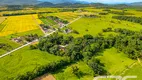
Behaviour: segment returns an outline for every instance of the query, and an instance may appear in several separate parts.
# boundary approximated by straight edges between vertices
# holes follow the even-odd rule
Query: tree
[[[93,39],[93,36],[89,34],[83,36],[85,40],[86,39]]]
[[[49,52],[56,55],[59,55],[59,46],[57,45],[55,45],[49,49]]]
[[[77,67],[76,65],[71,67],[72,69],[72,73],[76,75],[78,74],[79,70],[78,66]]]
[[[73,75],[74,73],[79,79],[82,75],[81,70],[80,72],[78,66],[75,65],[71,67],[72,71]]]
[[[93,70],[96,76],[97,75],[103,75],[107,74],[107,72],[104,67],[105,67],[104,64],[101,63],[99,59],[92,58],[88,63],[88,64]]]
[[[31,50],[38,49],[37,45],[30,45],[30,48]]]

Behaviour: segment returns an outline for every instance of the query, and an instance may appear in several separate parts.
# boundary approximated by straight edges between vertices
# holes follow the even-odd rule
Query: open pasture
[[[76,63],[68,66],[63,69],[60,70],[55,73],[54,74],[55,78],[58,80],[79,80],[77,79],[82,80],[92,80],[93,79],[93,75],[94,73],[92,69],[84,62],[82,61],[80,61]],[[72,73],[72,66],[77,66],[78,67],[80,72],[80,76],[78,76]]]
[[[14,78],[18,76],[18,75],[22,75],[29,71],[35,71],[33,70],[41,66],[46,65],[51,62],[55,61],[59,61],[59,60],[63,59],[63,58],[49,54],[50,53],[39,51],[41,50],[30,50],[30,49],[28,46],[15,52],[5,57],[0,59],[0,80],[9,80],[10,78]]]
[[[24,15],[22,16],[11,16],[6,19],[1,25],[0,23],[0,27],[2,28],[0,31],[0,36],[6,36],[10,34],[12,34],[24,32],[32,30],[39,29],[38,23],[39,24],[42,22],[38,19],[37,15]]]
[[[73,30],[75,30],[79,32],[79,34],[70,33],[70,35],[72,35],[76,37],[82,36],[86,34],[90,34],[94,36],[98,34],[98,33],[102,33],[103,35],[107,35],[105,34],[107,33],[103,34],[102,29],[105,29],[109,27],[114,29],[117,28],[123,28],[135,31],[140,31],[142,29],[142,25],[135,23],[126,21],[122,21],[110,18],[114,15],[110,14],[109,15],[103,16],[100,18],[82,18],[77,21],[73,23],[68,26],[69,27]]]
[[[91,7],[93,8],[83,8],[83,10],[90,12],[98,12],[96,13],[102,12],[103,9],[98,9]]]
[[[142,78],[142,63],[139,63],[138,61],[138,63],[124,73],[123,76],[128,76],[126,75],[133,76],[137,76],[137,78],[135,80],[141,80]],[[133,80],[135,79],[127,79],[129,80]]]
[[[132,10],[128,10],[125,12],[133,13],[134,15],[132,16],[141,17],[142,17],[142,12],[140,11]]]
[[[112,75],[117,75],[121,74],[123,70],[125,70],[128,66],[132,65],[135,61],[127,57],[128,56],[121,52],[120,53],[116,51],[118,50],[114,48],[110,48],[112,49],[108,49],[103,52],[102,56],[100,56],[96,57],[100,59],[102,63],[104,63],[105,66],[108,72]]]

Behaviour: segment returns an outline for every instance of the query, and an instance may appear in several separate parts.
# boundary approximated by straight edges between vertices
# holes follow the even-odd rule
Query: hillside
[[[136,6],[142,6],[142,2],[134,2],[136,3],[131,3],[131,5]]]
[[[54,6],[54,4],[49,2],[43,2],[38,4],[37,5],[37,6],[44,7]]]

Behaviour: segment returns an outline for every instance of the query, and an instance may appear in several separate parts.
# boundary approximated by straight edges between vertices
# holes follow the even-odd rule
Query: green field
[[[52,20],[48,18],[45,19],[44,17],[43,19],[41,19],[42,22],[47,25],[50,26],[57,28],[59,25],[55,22]]]
[[[55,16],[60,18],[61,19],[69,21],[69,22],[75,19],[79,16],[79,13],[69,12],[57,12],[59,13],[55,13],[43,14],[44,17],[51,16]]]
[[[110,49],[108,49],[103,52],[102,56],[100,56],[96,57],[100,59],[102,63],[104,63],[105,66],[109,73],[113,75],[117,75],[121,74],[121,72],[127,68],[129,66],[135,62],[135,61],[130,59],[123,53],[122,52],[118,53],[117,50],[118,49],[112,48]]]
[[[129,76],[127,75],[132,76],[137,76],[137,78],[135,80],[141,80],[142,78],[142,64],[141,66],[138,62],[137,64],[125,72],[126,73],[122,75],[125,76]],[[135,79],[126,79],[129,80],[133,80]]]
[[[51,62],[56,61],[63,59],[63,58],[46,53],[48,52],[43,52],[39,50],[30,50],[29,47],[25,47],[25,48],[19,50],[11,54],[10,55],[0,59],[0,80],[7,80],[9,78],[16,77],[17,75],[24,74],[29,71],[33,71],[36,68],[42,65],[46,65]]]
[[[20,46],[20,44],[14,42],[4,37],[0,37],[0,43],[8,44],[9,45],[14,49]],[[4,54],[8,51],[6,51],[2,49],[0,49],[0,55]]]
[[[102,29],[105,29],[109,27],[114,28],[112,29],[119,28],[123,28],[136,31],[140,31],[142,29],[142,25],[139,24],[126,21],[121,21],[114,19],[111,18],[112,15],[106,15],[108,16],[104,16],[100,18],[82,18],[79,20],[75,22],[68,26],[73,30],[75,30],[79,32],[81,34],[75,34],[71,33],[70,35],[76,36],[79,37],[77,36],[82,36],[86,34],[90,34],[95,36],[96,35],[99,33],[102,33],[103,35]],[[103,34],[106,35],[106,33]]]
[[[124,70],[129,66],[135,62],[135,61],[128,58],[125,54],[121,52],[122,53],[118,53],[116,49],[114,48],[109,49],[106,50],[102,53],[100,54],[103,56],[98,56],[97,58],[101,60],[102,63],[104,63],[106,70],[112,75],[120,75],[122,72]],[[76,79],[83,80],[92,80],[93,78],[93,74],[94,74],[92,70],[90,70],[92,69],[87,66],[89,65],[85,65],[87,64],[81,61],[80,61],[76,63],[68,66],[63,69],[58,71],[55,73],[54,74],[55,78],[58,80],[78,80]],[[74,64],[75,65],[79,67],[79,72],[80,70],[82,74],[81,78],[80,78],[74,74],[72,72],[71,68]]]
[[[37,34],[39,36],[43,36],[44,35],[42,31],[39,29],[35,29],[37,30],[33,30],[20,33],[17,33],[6,36],[5,37],[9,39],[21,36],[23,36],[31,34]]]
[[[93,75],[94,73],[90,67],[85,63],[81,61],[80,61],[76,63],[68,66],[63,69],[60,70],[55,73],[54,74],[54,75],[56,79],[57,80],[92,80],[93,79]],[[72,66],[74,66],[74,65],[78,67],[81,74],[80,76],[76,76],[76,75],[72,73]]]

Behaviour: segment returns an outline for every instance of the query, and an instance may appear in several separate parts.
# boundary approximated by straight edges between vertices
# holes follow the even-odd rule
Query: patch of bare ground
[[[44,75],[39,77],[33,80],[56,80],[53,75],[49,74],[51,75],[48,74],[46,74]]]

